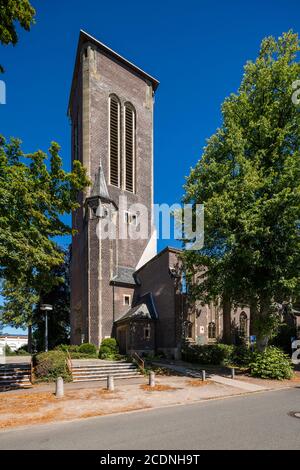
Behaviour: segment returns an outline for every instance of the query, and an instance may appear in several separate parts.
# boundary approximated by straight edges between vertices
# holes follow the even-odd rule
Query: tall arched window
[[[208,325],[208,338],[211,339],[215,339],[216,337],[216,323],[214,322],[210,322]]]
[[[190,339],[194,337],[194,333],[193,335],[194,330],[193,326],[194,326],[192,322],[190,321],[186,321],[185,324],[185,337]]]
[[[135,190],[135,112],[133,107],[129,104],[125,104],[124,109],[124,186],[127,191],[134,192]]]
[[[247,314],[243,311],[242,311],[239,318],[239,324],[240,336],[245,337],[247,336],[248,328],[247,329],[248,321]]]
[[[120,187],[120,102],[116,96],[110,96],[109,101],[109,178],[110,184],[115,186]]]

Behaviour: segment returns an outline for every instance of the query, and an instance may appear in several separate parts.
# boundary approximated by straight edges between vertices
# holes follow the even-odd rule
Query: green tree
[[[279,316],[276,302],[293,301],[299,292],[300,242],[299,234],[300,180],[299,150],[300,146],[300,109],[292,103],[293,82],[300,78],[300,66],[295,57],[300,49],[298,35],[290,31],[276,40],[272,37],[265,38],[262,42],[259,54],[255,62],[247,62],[240,88],[237,93],[229,96],[222,106],[223,124],[209,140],[200,159],[186,180],[184,202],[205,204],[205,246],[200,252],[186,251],[184,256],[191,293],[195,298],[214,299],[220,294],[230,304],[241,302],[250,305],[252,332],[257,334],[260,346],[265,348],[268,338],[275,334],[279,324]]]
[[[34,22],[35,10],[30,3],[29,0],[0,0],[0,40],[1,44],[6,45],[11,44],[15,46],[18,41],[18,36],[16,28],[17,21],[24,30],[29,31],[31,26]],[[3,73],[4,71],[3,67],[0,64],[0,73]]]
[[[62,219],[63,214],[69,214],[79,206],[78,195],[89,183],[85,170],[79,161],[74,161],[72,172],[67,172],[62,169],[62,161],[59,155],[59,144],[52,143],[49,151],[50,158],[47,166],[47,155],[40,150],[30,155],[25,155],[21,149],[20,141],[13,139],[7,143],[3,137],[0,140],[0,276],[3,280],[3,293],[5,301],[2,311],[3,321],[15,326],[31,325],[33,307],[39,300],[42,292],[49,292],[61,282],[61,277],[53,271],[64,262],[64,253],[57,246],[54,237],[72,234],[72,229]]]

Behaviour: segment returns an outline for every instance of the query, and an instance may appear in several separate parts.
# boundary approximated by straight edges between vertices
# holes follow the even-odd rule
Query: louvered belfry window
[[[110,184],[119,187],[120,185],[120,105],[118,99],[113,96],[110,99],[109,109],[110,113],[110,118],[109,129],[110,137],[109,141],[110,165]]]
[[[135,188],[135,151],[135,114],[133,108],[129,105],[125,105],[125,111],[124,116],[125,124],[124,122],[125,140],[125,156],[124,168],[125,178],[125,188],[127,191],[134,192]]]

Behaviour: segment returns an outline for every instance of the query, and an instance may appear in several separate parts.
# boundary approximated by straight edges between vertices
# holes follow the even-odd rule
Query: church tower
[[[154,93],[158,86],[158,81],[85,32],[80,31],[68,111],[72,127],[72,160],[79,159],[87,170],[92,185],[79,198],[80,208],[73,214],[72,225],[76,232],[72,239],[71,270],[71,343],[91,342],[98,346],[103,338],[114,336],[114,322],[131,306],[135,285],[133,273],[156,254],[156,236],[153,217],[153,115]],[[140,210],[127,210],[141,203],[147,210],[148,236],[136,239],[121,235],[121,223],[128,230],[131,224],[139,225]],[[116,237],[101,237],[101,228],[111,221],[116,228]]]

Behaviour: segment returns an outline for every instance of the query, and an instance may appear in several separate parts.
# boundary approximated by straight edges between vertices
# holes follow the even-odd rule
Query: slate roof
[[[136,269],[132,268],[120,266],[119,266],[117,268],[117,274],[110,281],[114,284],[123,284],[135,286],[136,284],[133,275]]]
[[[96,175],[94,184],[92,188],[91,195],[91,197],[96,197],[96,196],[109,200],[110,198],[105,178],[103,170],[101,164],[100,165]]]
[[[140,319],[157,320],[158,316],[156,309],[153,298],[151,293],[147,293],[139,298],[136,304],[132,307],[119,319],[115,322],[122,322],[128,320],[142,320]]]

